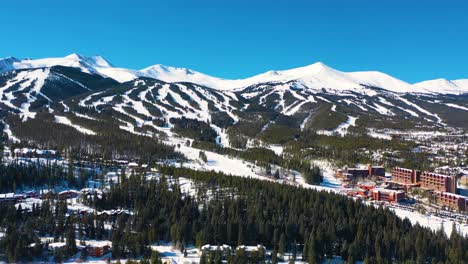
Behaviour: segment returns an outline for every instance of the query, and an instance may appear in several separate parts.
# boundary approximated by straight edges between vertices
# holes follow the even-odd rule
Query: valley
[[[409,84],[380,72],[340,72],[321,63],[284,71],[271,71],[241,80],[220,79],[188,69],[157,65],[140,70],[117,68],[99,56],[89,57],[73,54],[63,58],[27,59],[6,58],[0,60],[0,113],[3,155],[0,181],[1,231],[0,246],[4,252],[0,257],[9,261],[103,262],[112,261],[148,261],[152,263],[261,262],[285,263],[292,261],[311,263],[353,261],[373,263],[380,259],[414,260],[419,259],[443,260],[449,258],[466,260],[466,255],[453,253],[467,245],[468,221],[466,210],[442,205],[431,197],[432,189],[388,187],[395,179],[391,172],[399,167],[450,175],[456,180],[454,194],[465,196],[468,158],[468,83],[464,80],[438,80]],[[337,170],[372,164],[387,169],[383,175],[360,176],[349,180],[337,177]],[[374,199],[373,192],[402,191],[407,197],[401,202]],[[363,191],[362,186],[371,183],[373,188]]]

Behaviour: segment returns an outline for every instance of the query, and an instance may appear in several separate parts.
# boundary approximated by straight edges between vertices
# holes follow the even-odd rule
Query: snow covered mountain
[[[213,77],[187,69],[155,65],[140,71],[116,68],[100,56],[88,57],[73,54],[63,58],[43,59],[38,60],[9,58],[0,60],[0,124],[15,123],[17,128],[21,122],[30,122],[39,118],[47,118],[94,136],[102,128],[102,119],[110,122],[121,129],[140,134],[153,135],[169,129],[192,136],[204,130],[202,138],[216,138],[217,142],[230,142],[236,147],[241,147],[252,138],[264,139],[274,135],[288,134],[293,137],[308,131],[344,134],[346,130],[391,129],[431,129],[435,126],[467,128],[468,104],[468,80],[449,81],[445,80],[435,80],[412,85],[380,72],[340,72],[321,63],[284,71],[271,71],[241,80],[227,80]]]
[[[220,90],[238,91],[250,86],[265,83],[285,83],[294,81],[314,91],[324,88],[336,91],[355,91],[368,92],[367,87],[381,88],[392,92],[403,93],[448,94],[461,94],[468,93],[468,80],[456,80],[452,81],[441,79],[426,81],[414,84],[410,84],[381,72],[374,71],[348,72],[339,71],[319,62],[303,67],[280,71],[269,71],[249,78],[233,80],[218,78],[189,69],[166,66],[158,64],[139,70],[135,70],[115,67],[106,60],[100,56],[94,56],[88,57],[76,54],[72,54],[62,58],[28,59],[21,60],[13,57],[0,59],[0,73],[17,69],[27,69],[57,66],[76,67],[87,73],[92,73],[111,78],[121,83],[141,77],[147,77],[169,82],[188,82]]]
[[[86,73],[100,74],[100,75],[111,78],[117,81],[122,82],[129,81],[138,77],[139,75],[138,71],[114,67],[106,60],[100,56],[93,56],[89,57],[76,54],[71,54],[65,57],[37,59],[22,59],[22,60],[12,57],[0,59],[0,73],[13,70],[43,68],[49,68],[55,66],[60,66],[77,68]]]
[[[246,87],[262,83],[285,82],[296,81],[313,90],[319,90],[323,88],[331,88],[339,90],[347,90],[362,89],[364,84],[394,91],[411,91],[410,85],[385,74],[377,72],[359,72],[349,73],[341,72],[331,68],[320,62],[308,66],[282,71],[269,71],[246,79],[232,80],[223,79],[210,76],[184,68],[175,68],[158,65],[152,66],[141,71],[146,76],[162,80],[168,82],[191,82],[221,90],[239,90]]]
[[[452,81],[444,79],[436,79],[434,80],[425,81],[417,83],[412,86],[417,90],[426,91],[434,93],[451,94],[461,94],[468,93],[468,79],[461,79]]]
[[[93,91],[98,90],[102,87],[108,87],[118,83],[111,78],[103,78],[100,74],[86,73],[73,67],[54,66],[49,68],[40,67],[36,68],[10,71],[0,74],[0,110],[18,114],[24,119],[33,118],[38,109],[53,104],[70,97]],[[19,65],[15,63],[15,68]]]

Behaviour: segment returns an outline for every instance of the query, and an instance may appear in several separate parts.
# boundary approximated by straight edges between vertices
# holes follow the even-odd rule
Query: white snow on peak
[[[443,79],[439,79],[410,84],[381,72],[375,71],[344,72],[332,68],[321,62],[302,67],[282,71],[273,70],[243,79],[226,79],[215,77],[189,69],[166,66],[157,64],[141,70],[135,70],[115,67],[101,56],[85,56],[77,54],[71,54],[66,57],[38,59],[19,59],[12,57],[0,59],[0,73],[16,69],[26,69],[48,67],[59,65],[63,66],[80,68],[83,72],[99,74],[113,79],[120,82],[130,81],[139,77],[147,77],[161,80],[167,82],[189,82],[220,90],[239,90],[252,85],[268,83],[284,83],[293,82],[311,90],[318,90],[323,88],[334,91],[352,91],[364,93],[373,96],[375,92],[367,87],[376,87],[399,93],[461,94],[468,93],[468,79],[464,79],[451,81]]]
[[[281,71],[269,71],[249,78],[233,80],[218,78],[194,71],[181,68],[176,68],[157,65],[141,70],[146,76],[162,80],[168,82],[191,82],[221,90],[234,90],[257,84],[273,82],[277,83],[295,81],[300,83],[311,89],[315,89],[328,88],[340,90],[349,90],[362,88],[361,83],[368,83],[370,86],[378,82],[369,83],[365,80],[361,80],[356,76],[343,72],[338,71],[328,66],[321,62],[318,62],[307,66]],[[394,87],[385,87],[389,89]],[[376,76],[374,79],[379,80]]]
[[[20,60],[14,57],[8,57],[0,59],[0,73],[3,72],[14,70],[13,64],[20,61]]]
[[[362,71],[360,72],[355,72],[345,73],[350,77],[364,85],[381,88],[395,92],[416,92],[413,87],[409,84],[403,81],[381,72],[375,71]]]
[[[83,56],[79,54],[74,53],[65,57],[64,59],[67,59],[80,62],[83,64],[88,65],[91,67],[103,67],[108,68],[113,67],[110,63],[101,56],[95,55],[97,56],[91,56],[89,57]]]
[[[439,78],[441,79],[430,80],[417,83],[412,86],[418,88],[416,89],[420,89],[427,93],[431,93],[454,94],[459,94],[468,93],[468,79],[463,79],[450,81],[450,80]]]
[[[82,71],[86,73],[100,74],[100,75],[114,79],[120,82],[130,81],[138,77],[139,75],[137,71],[126,69],[113,67],[107,60],[100,56],[84,56],[77,54],[71,54],[65,57],[61,57],[38,59],[17,59],[12,57],[0,59],[0,73],[12,70],[25,69],[46,68],[56,66],[61,66],[78,68]]]
[[[218,88],[217,86],[222,79],[214,77],[198,72],[185,68],[181,68],[166,66],[159,64],[157,64],[144,69],[139,71],[141,76],[153,78],[167,82],[189,82],[205,86],[212,88]]]
[[[164,66],[158,64],[144,69],[140,71],[143,76],[154,78],[167,82],[190,82],[220,90],[238,90],[252,85],[266,83],[286,83],[294,81],[309,89],[318,90],[323,88],[338,91],[354,91],[368,94],[372,96],[376,92],[364,86],[381,88],[390,91],[400,93],[461,93],[468,92],[468,89],[463,90],[458,88],[459,92],[454,92],[454,90],[449,88],[443,89],[437,89],[420,85],[413,85],[384,73],[376,71],[343,72],[332,68],[321,62],[318,62],[307,66],[281,71],[274,70],[243,79],[232,80],[219,78],[211,76],[195,71],[184,68],[179,68]],[[463,80],[453,82],[463,82],[464,88],[468,86]]]

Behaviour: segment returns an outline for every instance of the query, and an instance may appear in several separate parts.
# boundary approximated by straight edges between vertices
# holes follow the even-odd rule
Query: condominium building
[[[392,181],[405,184],[417,184],[419,181],[421,172],[417,170],[413,170],[404,168],[396,167],[392,172]]]
[[[372,198],[377,201],[384,201],[393,202],[397,203],[405,199],[406,196],[405,193],[406,192],[393,190],[383,189],[377,189],[372,192]]]
[[[430,189],[437,191],[442,192],[456,193],[456,180],[455,176],[451,176],[434,173],[425,171],[421,173],[420,180],[421,188]]]
[[[417,170],[413,170],[409,169],[396,167],[392,172],[392,181],[406,186],[420,186],[421,188],[433,190],[443,192],[456,193],[456,180],[455,176],[444,175],[425,171],[421,172]]]
[[[452,193],[442,192],[435,192],[436,200],[437,203],[456,210],[461,211],[468,209],[468,198],[464,196]]]

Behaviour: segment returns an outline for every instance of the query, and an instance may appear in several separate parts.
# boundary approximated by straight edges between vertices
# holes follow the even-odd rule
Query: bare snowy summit
[[[272,70],[250,77],[242,79],[225,79],[208,75],[191,69],[174,67],[158,64],[139,70],[135,70],[115,67],[101,56],[85,56],[75,53],[64,57],[37,59],[19,59],[12,57],[0,59],[0,73],[13,70],[24,69],[45,68],[55,66],[61,66],[78,68],[87,73],[93,73],[110,78],[122,83],[141,77],[153,78],[167,82],[188,82],[219,90],[230,91],[240,90],[253,85],[272,83],[287,83],[292,82],[312,91],[323,89],[329,89],[336,92],[345,91],[355,91],[363,93],[369,92],[367,87],[379,88],[393,92],[402,93],[447,94],[459,94],[468,93],[468,80],[466,79],[452,81],[443,79],[430,80],[414,84],[410,84],[384,73],[376,71],[366,71],[348,72],[340,71],[328,66],[321,61],[310,65],[286,70]]]

